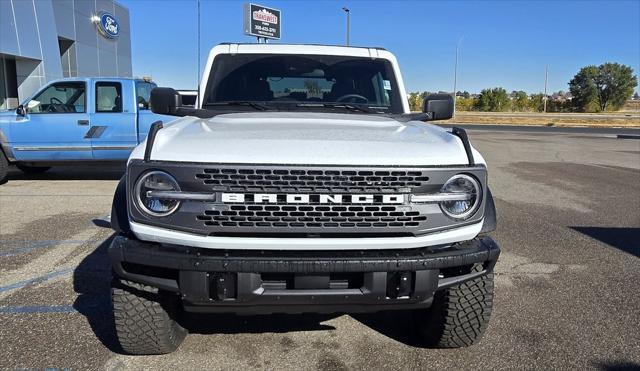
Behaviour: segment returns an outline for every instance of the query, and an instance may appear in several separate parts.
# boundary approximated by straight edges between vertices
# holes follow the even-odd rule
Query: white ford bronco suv
[[[470,144],[464,129],[447,130],[424,122],[449,118],[454,114],[451,95],[431,95],[425,99],[422,113],[410,113],[397,59],[385,49],[334,46],[266,44],[222,44],[211,49],[195,107],[182,105],[180,95],[172,88],[155,88],[150,95],[153,112],[181,117],[168,123],[154,122],[145,142],[132,151],[125,174],[115,193],[111,221],[117,233],[108,249],[113,268],[112,299],[116,334],[123,351],[133,354],[159,354],[174,351],[186,336],[183,319],[189,312],[253,314],[400,310],[398,314],[411,313],[425,346],[460,347],[474,343],[487,327],[493,304],[493,270],[501,249],[487,233],[496,227],[495,207],[487,183],[487,169],[483,157]]]

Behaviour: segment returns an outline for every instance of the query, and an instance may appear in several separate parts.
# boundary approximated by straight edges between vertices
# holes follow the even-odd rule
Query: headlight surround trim
[[[482,187],[479,181],[474,176],[463,173],[459,173],[454,175],[445,182],[441,189],[441,193],[453,193],[447,188],[452,183],[460,179],[470,183],[473,189],[475,198],[473,198],[473,204],[461,213],[454,213],[445,206],[447,202],[465,202],[463,201],[447,201],[438,203],[443,214],[452,219],[458,221],[463,221],[470,218],[478,211],[483,198]]]
[[[161,176],[165,177],[169,184],[173,187],[172,191],[180,191],[179,185],[176,179],[172,175],[167,172],[159,170],[151,170],[143,173],[136,181],[134,188],[134,194],[136,207],[144,214],[153,217],[166,217],[176,212],[179,208],[181,204],[181,200],[171,200],[176,203],[167,211],[161,212],[150,210],[145,204],[142,199],[142,188],[145,180],[151,176]]]

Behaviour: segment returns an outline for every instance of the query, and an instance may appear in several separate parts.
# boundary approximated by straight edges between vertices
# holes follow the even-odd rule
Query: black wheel
[[[416,320],[420,333],[428,346],[438,348],[456,348],[470,346],[481,338],[488,325],[492,310],[494,285],[493,280],[493,273],[488,274],[453,287],[437,292],[432,306],[426,310],[416,311]],[[480,271],[484,268],[479,264],[471,269],[475,272]]]
[[[8,171],[9,163],[1,149],[0,151],[0,184],[4,184],[7,180],[8,176]]]
[[[116,334],[122,350],[130,354],[141,355],[164,354],[174,352],[180,345],[188,332],[175,321],[179,309],[178,297],[152,287],[124,280],[113,279],[111,292]]]
[[[27,166],[29,165],[16,165],[17,168],[24,172],[28,174],[38,174],[43,173],[49,170],[52,167]]]

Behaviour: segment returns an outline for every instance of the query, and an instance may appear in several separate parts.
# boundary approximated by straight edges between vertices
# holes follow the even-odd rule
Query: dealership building
[[[0,109],[13,108],[49,81],[64,77],[107,76],[130,77],[132,73],[129,13],[127,8],[112,0],[0,0]]]

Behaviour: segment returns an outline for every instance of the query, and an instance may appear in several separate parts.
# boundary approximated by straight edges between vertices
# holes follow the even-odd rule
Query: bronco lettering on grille
[[[405,195],[373,194],[342,195],[336,194],[255,194],[233,193],[221,193],[221,199],[223,203],[257,203],[310,204],[314,203],[323,204],[343,203],[358,204],[371,204],[375,203],[388,204],[403,204],[405,201]]]

